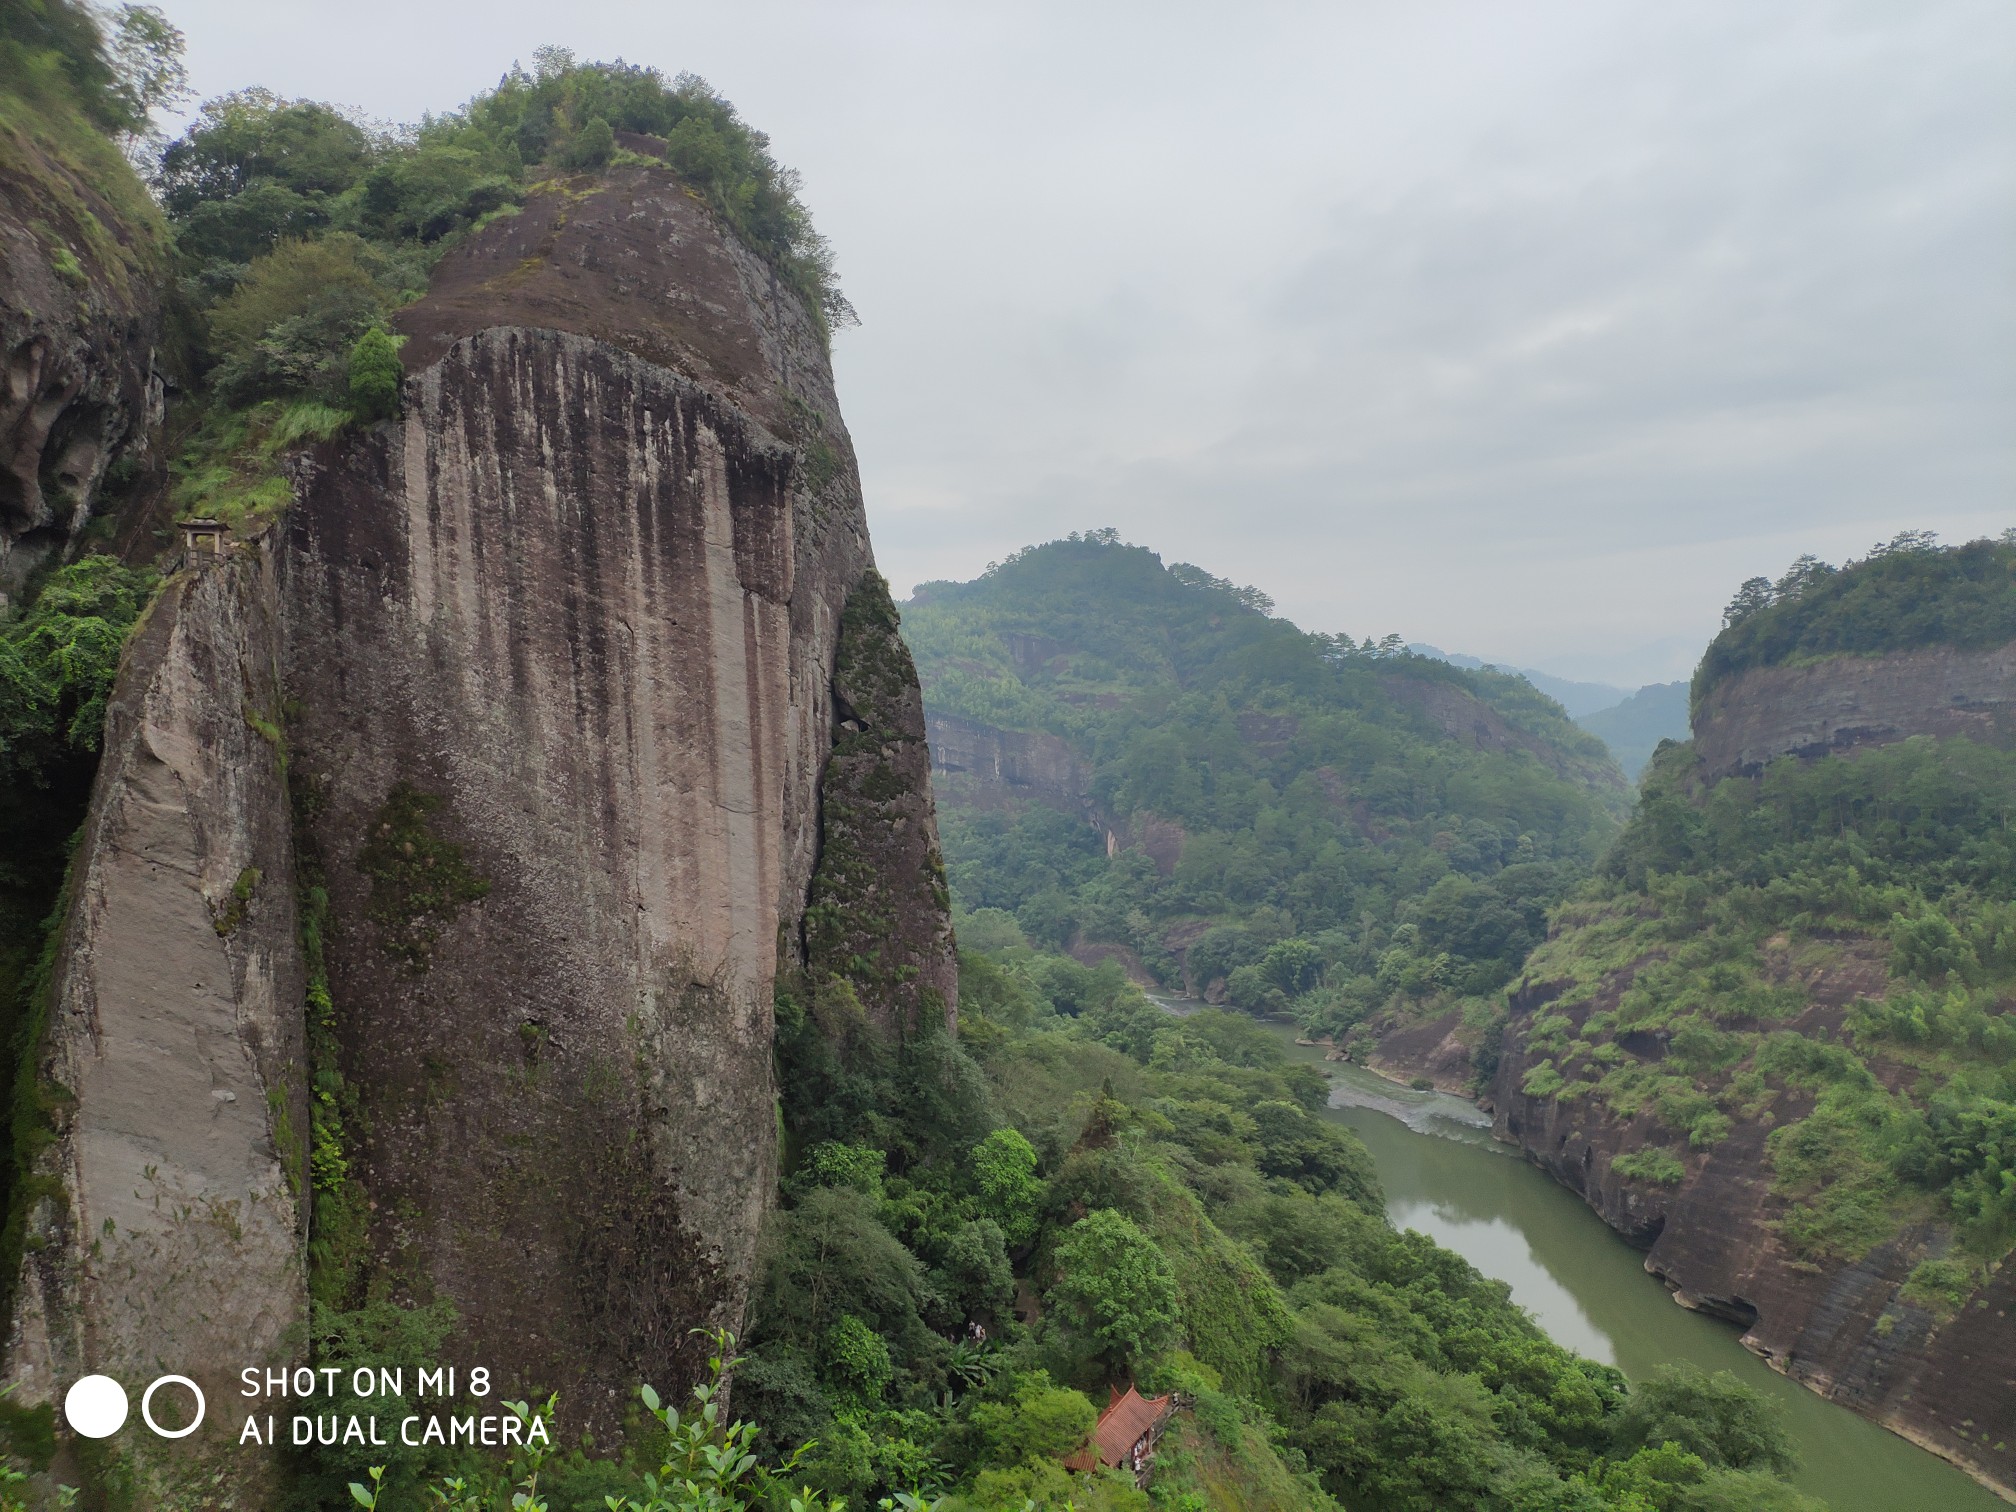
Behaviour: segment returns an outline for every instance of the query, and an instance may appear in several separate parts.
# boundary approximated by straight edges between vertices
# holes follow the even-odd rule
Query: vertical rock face
[[[1710,780],[1736,774],[1754,775],[1772,760],[1787,755],[1813,757],[1906,739],[1914,735],[1963,736],[2004,747],[2016,742],[2016,644],[1978,650],[1938,646],[1877,656],[1835,656],[1816,662],[1753,668],[1711,686],[1694,715],[1694,745]]]
[[[305,1178],[302,990],[287,798],[280,758],[277,594],[270,555],[260,546],[172,578],[131,644],[110,709],[97,788],[75,861],[38,1067],[50,1138],[36,1158],[6,1371],[26,1401],[50,1401],[82,1373],[108,1372],[135,1392],[165,1370],[195,1377],[215,1403],[234,1387],[238,1369],[290,1359],[305,1306],[301,1185]],[[169,1482],[198,1468],[150,1435],[131,1435],[142,1505],[171,1505]],[[219,1455],[210,1491],[221,1498],[263,1474],[258,1456]]]
[[[34,143],[9,131],[0,133],[0,610],[34,566],[64,549],[89,520],[107,466],[159,419],[161,386],[152,366],[162,319],[154,283],[161,257],[158,224],[136,224],[113,204],[82,165],[61,162]]]
[[[836,717],[832,682],[843,613],[873,564],[820,335],[804,310],[666,174],[632,168],[534,201],[456,250],[411,313],[405,418],[319,456],[288,523],[287,682],[297,703],[295,779],[329,891],[331,993],[343,1075],[358,1099],[352,1163],[373,1208],[359,1269],[412,1299],[448,1298],[463,1314],[456,1350],[527,1390],[559,1389],[566,1426],[613,1427],[640,1376],[671,1384],[692,1372],[692,1326],[737,1323],[776,1157],[770,1002],[777,963],[801,958],[807,894],[820,853],[821,786]],[[882,853],[882,866],[936,866],[920,712],[906,659],[910,703],[893,711],[918,753],[897,781],[911,791],[924,850]],[[950,1002],[950,944],[942,888],[909,964]]]
[[[772,994],[778,966],[805,967],[814,873],[832,878],[841,818],[854,887],[825,918],[859,937],[854,908],[896,904],[899,924],[874,945],[889,1017],[955,1013],[953,959],[916,681],[868,547],[859,488],[817,317],[665,171],[633,167],[534,191],[523,211],[467,238],[437,267],[432,294],[408,310],[404,414],[299,459],[294,505],[271,534],[171,579],[123,664],[39,1044],[51,1138],[37,1155],[7,1363],[20,1403],[51,1402],[87,1370],[140,1386],[165,1370],[193,1375],[211,1392],[212,1426],[173,1449],[129,1430],[117,1446],[149,1506],[268,1505],[273,1464],[220,1424],[244,1366],[303,1362],[307,1300],[452,1301],[462,1318],[441,1363],[490,1368],[499,1390],[561,1394],[562,1431],[612,1437],[640,1379],[676,1391],[702,1368],[690,1329],[740,1323],[759,1222],[776,1183]],[[831,762],[835,739],[872,710],[872,747]]]

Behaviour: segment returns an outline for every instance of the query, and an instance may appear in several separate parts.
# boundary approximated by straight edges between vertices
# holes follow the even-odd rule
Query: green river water
[[[1740,1345],[1736,1328],[1676,1306],[1663,1285],[1643,1269],[1642,1255],[1617,1237],[1583,1201],[1490,1137],[1488,1118],[1462,1099],[1399,1087],[1357,1066],[1332,1064],[1331,1116],[1360,1135],[1376,1163],[1395,1225],[1421,1231],[1511,1288],[1511,1294],[1557,1342],[1640,1378],[1662,1363],[1684,1360],[1732,1372],[1782,1405],[1803,1460],[1796,1482],[1840,1512],[2006,1512],[2007,1504],[1951,1465],[1777,1374]],[[1322,1062],[1322,1050],[1292,1044],[1293,1030],[1277,1026],[1296,1058]]]

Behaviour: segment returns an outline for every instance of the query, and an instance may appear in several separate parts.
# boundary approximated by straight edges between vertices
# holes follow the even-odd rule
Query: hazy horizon
[[[2016,523],[2016,276],[2016,10],[1995,3],[1628,6],[1573,0],[1528,4],[1157,6],[779,4],[658,11],[587,0],[559,12],[518,1],[413,5],[167,0],[202,97],[256,84],[402,121],[454,108],[544,43],[706,76],[795,168],[864,323],[834,342],[842,403],[858,448],[877,555],[900,597],[927,578],[968,578],[1020,546],[1097,526],[1265,591],[1308,629],[1386,635],[1623,687],[1687,675],[1737,583],[1810,551],[1838,562],[1908,527],[1965,540]]]

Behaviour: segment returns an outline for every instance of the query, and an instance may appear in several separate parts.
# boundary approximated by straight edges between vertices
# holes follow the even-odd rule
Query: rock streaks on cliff
[[[905,1003],[956,1012],[952,949],[914,670],[886,665],[873,761],[828,760],[867,693],[836,672],[844,620],[882,605],[819,319],[665,170],[633,167],[533,188],[523,210],[465,238],[439,265],[431,295],[401,312],[408,374],[401,417],[328,441],[294,464],[295,502],[269,536],[172,581],[123,669],[61,957],[48,1075],[65,1090],[9,1367],[44,1400],[89,1361],[262,1363],[304,1319],[305,979],[294,873],[308,875],[327,965],[334,1061],[311,1069],[342,1078],[346,1164],[363,1231],[316,1292],[343,1306],[370,1294],[457,1307],[454,1356],[520,1393],[560,1392],[565,1432],[614,1436],[636,1384],[704,1375],[696,1326],[739,1326],[761,1217],[776,1188],[771,996],[777,968],[804,966],[806,904],[837,812],[866,795],[877,806],[855,852],[903,922],[882,949]],[[171,1304],[167,1277],[200,1279]]]
[[[141,1383],[170,1368],[196,1377],[214,1397],[233,1389],[237,1368],[291,1360],[305,1308],[303,1185],[306,1179],[303,991],[287,798],[279,747],[278,607],[272,556],[263,543],[171,579],[133,640],[111,705],[96,793],[75,861],[39,1069],[54,1137],[37,1158],[24,1264],[16,1285],[7,1374],[28,1400],[46,1400],[87,1370]],[[219,1465],[229,1485],[263,1474],[256,1455]],[[143,1490],[152,1471],[145,1442],[135,1451]]]
[[[2016,740],[2016,643],[1982,650],[1935,647],[1878,656],[1837,656],[1818,661],[1745,670],[1711,686],[1693,715],[1694,743],[1707,776],[1753,775],[1779,756],[1813,757],[1902,740],[1914,735],[1963,736],[2004,747]]]

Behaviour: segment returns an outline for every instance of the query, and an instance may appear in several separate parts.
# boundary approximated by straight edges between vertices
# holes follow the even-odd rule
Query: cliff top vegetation
[[[1710,645],[1693,679],[1692,694],[1696,706],[1711,688],[1744,670],[1844,655],[1870,655],[1935,646],[1981,648],[2016,641],[2016,531],[1954,547],[1940,547],[1931,531],[1910,531],[1872,549],[1867,557],[1836,568],[1809,555],[1800,557],[1776,583],[1760,577],[1746,581],[1725,611],[1725,628]]]
[[[186,78],[180,62],[181,34],[153,7],[129,5],[103,12],[68,0],[0,0],[0,175],[10,210],[24,221],[55,269],[84,297],[129,296],[138,281],[152,282],[167,255],[168,236],[159,210],[125,157],[143,155],[151,110],[183,98]]]
[[[461,109],[397,129],[331,105],[248,88],[205,103],[190,128],[160,152],[153,183],[172,227],[188,337],[184,351],[207,409],[177,464],[176,506],[237,522],[269,516],[287,499],[277,460],[292,445],[397,411],[399,370],[391,314],[425,293],[431,268],[452,244],[493,218],[515,214],[527,196],[618,164],[677,175],[829,325],[853,319],[835,278],[832,257],[798,195],[798,178],[771,157],[767,140],[701,79],[624,63],[578,62],[562,48],[541,48],[530,71],[516,67]]]

